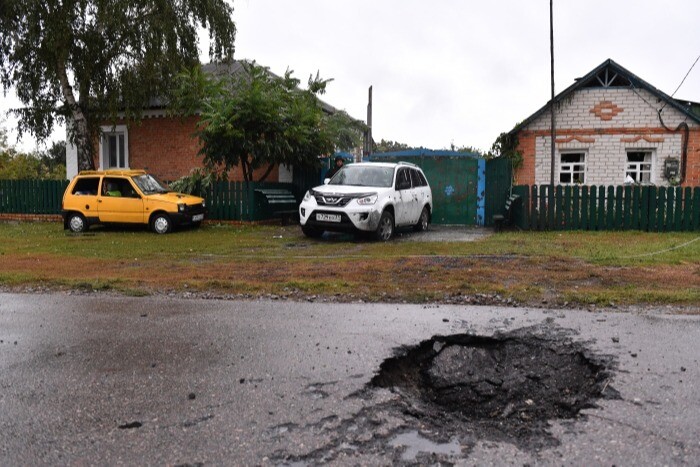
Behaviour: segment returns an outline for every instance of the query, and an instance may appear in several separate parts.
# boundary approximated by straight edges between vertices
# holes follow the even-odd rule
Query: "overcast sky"
[[[234,0],[234,20],[237,26],[236,59],[253,59],[281,75],[289,66],[303,82],[318,70],[323,78],[334,78],[323,100],[365,121],[368,86],[373,85],[373,139],[387,139],[435,149],[468,145],[487,150],[500,132],[508,130],[547,103],[550,93],[549,0],[497,0],[489,1],[457,0]],[[554,0],[555,84],[558,93],[609,57],[669,95],[673,93],[700,53],[700,0],[668,0],[664,2],[645,0]],[[700,102],[700,62],[674,97]],[[17,103],[5,98],[0,111]],[[25,138],[21,146],[33,148],[33,140]]]

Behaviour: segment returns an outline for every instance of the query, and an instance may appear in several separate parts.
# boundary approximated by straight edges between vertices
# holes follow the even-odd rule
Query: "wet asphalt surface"
[[[491,307],[304,303],[265,301],[225,301],[161,298],[132,298],[97,295],[92,296],[0,294],[0,465],[132,464],[207,465],[255,464],[310,465],[322,463],[345,465],[405,463],[603,465],[697,465],[700,458],[700,316],[667,315],[653,310],[638,314]],[[598,400],[595,408],[585,408],[573,419],[551,420],[543,426],[541,438],[513,438],[469,424],[447,430],[438,423],[421,420],[407,405],[397,405],[401,395],[389,389],[367,388],[383,362],[403,346],[411,346],[437,335],[467,334],[491,336],[511,332],[536,336],[563,336],[610,366],[605,389],[617,396]]]

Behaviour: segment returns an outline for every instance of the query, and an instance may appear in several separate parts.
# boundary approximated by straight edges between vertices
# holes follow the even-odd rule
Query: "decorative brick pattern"
[[[592,113],[602,120],[607,121],[611,120],[620,113],[624,111],[623,109],[612,102],[608,101],[601,101],[593,107],[590,111]]]
[[[663,143],[666,139],[663,137],[654,137],[646,135],[641,136],[629,137],[624,137],[619,140],[623,143],[636,143],[643,139],[645,141],[649,143]]]
[[[578,135],[572,135],[572,136],[557,138],[555,140],[556,144],[563,144],[570,143],[576,141],[582,143],[595,143],[595,138],[591,137],[587,137]]]

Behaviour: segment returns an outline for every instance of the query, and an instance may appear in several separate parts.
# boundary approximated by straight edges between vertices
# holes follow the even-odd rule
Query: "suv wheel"
[[[165,234],[171,231],[172,226],[170,218],[165,213],[161,213],[153,216],[151,220],[151,228],[155,233],[160,234]]]
[[[424,207],[422,211],[419,219],[417,224],[414,227],[414,231],[418,232],[425,231],[427,230],[429,222],[429,213],[427,207]]]
[[[375,232],[375,238],[380,241],[386,241],[390,240],[393,235],[394,227],[394,218],[391,212],[387,211],[384,211],[381,216],[377,230]]]
[[[83,232],[88,229],[87,223],[85,219],[81,214],[77,213],[72,213],[68,220],[68,225],[71,231],[75,233],[79,233]]]

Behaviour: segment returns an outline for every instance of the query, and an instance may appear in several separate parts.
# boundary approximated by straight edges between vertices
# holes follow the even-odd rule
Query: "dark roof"
[[[237,75],[243,75],[245,72],[244,64],[251,62],[246,60],[233,60],[230,62],[215,62],[202,65],[202,69],[206,74],[218,77],[228,75],[232,76]],[[167,107],[167,102],[161,98],[155,97],[149,99],[148,109],[163,109]],[[323,110],[328,114],[335,114],[339,110],[322,100],[317,98]],[[276,78],[280,77],[266,68],[267,72]]]
[[[226,75],[232,76],[245,74],[245,63],[255,63],[245,60],[234,60],[230,62],[212,63],[208,63],[202,66],[202,70],[206,73],[218,77]],[[317,98],[323,110],[329,114],[335,114],[339,110],[322,100]],[[264,67],[270,75],[276,78],[281,78],[281,77],[272,72],[268,68]]]
[[[674,108],[694,121],[700,124],[700,104],[672,98],[612,60],[608,59],[583,77],[576,79],[575,83],[570,86],[555,97],[555,101],[561,101],[579,89],[591,87],[599,87],[603,85],[617,87],[627,87],[646,90],[670,107]],[[550,109],[549,102],[510,131],[511,134],[518,132]]]

